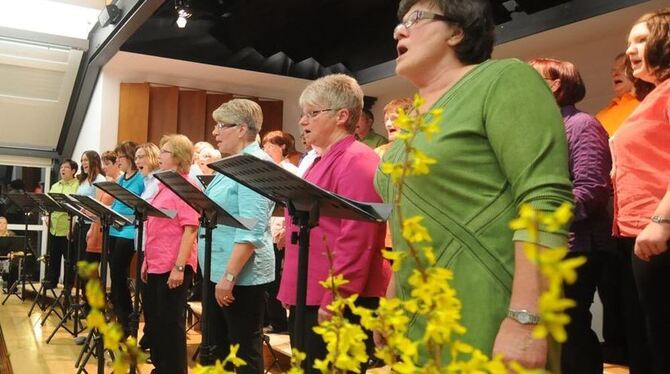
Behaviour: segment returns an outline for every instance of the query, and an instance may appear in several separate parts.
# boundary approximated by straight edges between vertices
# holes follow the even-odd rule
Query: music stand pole
[[[201,215],[201,224],[205,229],[205,239],[204,252],[205,262],[203,268],[203,283],[202,291],[203,307],[201,316],[202,340],[200,347],[200,363],[204,365],[211,365],[213,360],[212,356],[214,348],[211,337],[209,315],[212,306],[213,298],[211,294],[209,284],[211,276],[211,263],[212,241],[212,232],[216,225],[216,217],[209,217],[204,211]]]

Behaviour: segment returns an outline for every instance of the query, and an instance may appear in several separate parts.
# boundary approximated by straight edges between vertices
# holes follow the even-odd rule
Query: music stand
[[[209,282],[211,277],[211,257],[212,231],[218,224],[241,229],[250,230],[256,224],[256,220],[235,217],[223,209],[196,187],[177,173],[173,171],[167,171],[154,174],[154,176],[200,214],[200,225],[205,228],[205,259],[203,267],[203,279]],[[211,339],[208,311],[214,295],[210,295],[209,287],[203,285],[202,292],[203,308],[201,318],[202,341],[200,347],[200,363],[204,365],[212,365],[212,357],[213,347]]]
[[[136,282],[134,290],[133,311],[130,317],[130,335],[137,338],[139,326],[139,294],[143,257],[142,246],[143,248],[144,223],[150,216],[171,219],[175,217],[177,212],[158,209],[145,200],[116,183],[106,181],[94,183],[94,185],[110,195],[134,211],[134,223],[138,230],[137,239],[136,276]],[[136,369],[136,363],[131,363],[130,373],[135,373]]]
[[[51,226],[51,214],[56,211],[65,212],[65,209],[63,208],[49,196],[42,193],[26,193],[38,206],[42,214],[46,216],[48,221],[46,238],[47,244],[47,251],[50,247],[50,237],[49,233]],[[46,300],[47,294],[47,290],[43,282],[41,282],[40,287],[28,313],[30,317],[36,305],[43,311],[47,308],[47,304]],[[53,296],[54,300],[58,298],[53,288],[49,288]],[[44,259],[48,260],[49,256],[48,254],[41,257],[37,260]],[[43,306],[40,302],[41,297],[45,299],[45,303]]]
[[[19,276],[12,286],[8,289],[8,293],[2,303],[3,306],[12,294],[14,295],[23,302],[25,300],[26,278],[26,274],[22,273],[25,257],[32,255],[28,241],[28,216],[37,210],[37,206],[33,200],[29,198],[26,193],[10,193],[6,195],[9,200],[21,209],[24,215],[24,224],[25,226],[23,239],[23,255],[19,259]],[[31,281],[28,283],[37,295],[37,291]],[[21,285],[21,295],[18,294],[18,288],[19,282]]]
[[[73,280],[73,285],[66,284],[64,290],[67,308],[58,324],[47,339],[46,342],[48,344],[60,328],[63,328],[76,338],[81,331],[85,330],[80,318],[83,306],[80,302],[81,294],[81,281],[76,269],[76,265],[80,258],[81,252],[80,244],[84,242],[84,223],[90,222],[93,219],[84,213],[89,211],[78,201],[71,198],[65,195],[58,196],[70,217],[71,226],[74,217],[77,217],[78,230],[77,247],[75,253],[75,259],[70,258],[70,268],[72,272]],[[69,330],[65,324],[69,318],[73,318],[73,329]],[[76,288],[73,302],[71,291],[72,285]],[[70,252],[69,256],[73,256]]]
[[[68,315],[71,315],[72,306],[71,285],[68,284],[68,272],[73,278],[76,294],[77,304],[81,289],[75,269],[79,251],[77,250],[75,261],[71,258],[72,254],[71,246],[72,240],[68,240],[67,248],[64,258],[64,288],[48,309],[45,316],[41,318],[43,326],[51,313],[55,313],[61,319],[58,326],[47,341],[48,344],[52,337],[59,327],[63,326],[69,333],[76,337],[81,330],[77,327],[83,327],[78,325],[78,318],[75,322],[74,330],[71,330],[64,325]],[[85,215],[75,201],[67,195],[62,193],[52,193],[46,194],[56,203],[60,206],[60,208],[68,214],[71,228],[74,216],[81,221],[89,221],[92,219]],[[64,315],[59,315],[55,308],[59,305]],[[51,256],[48,261],[54,260]],[[78,312],[78,306],[74,306],[76,307]]]
[[[214,175],[197,175],[196,177],[203,186],[205,189],[214,178]]]
[[[112,225],[121,226],[128,224],[132,224],[132,221],[96,200],[86,195],[69,195],[73,198],[80,202],[82,207],[95,216],[100,222],[103,232],[103,246],[101,254],[100,275],[101,288],[106,294],[107,272],[107,253],[109,249],[109,229]],[[85,372],[85,367],[86,363],[94,351],[89,346],[93,340],[97,356],[97,370],[98,374],[104,374],[104,346],[103,341],[99,333],[91,331],[77,361],[79,365],[77,373]],[[82,357],[88,348],[88,351],[82,362]]]
[[[284,205],[292,218],[292,222],[299,227],[298,238],[291,237],[293,243],[298,242],[298,266],[296,298],[295,338],[295,347],[299,350],[304,352],[304,316],[306,304],[308,261],[310,233],[311,228],[317,226],[320,215],[352,220],[379,222],[384,222],[391,213],[391,206],[387,204],[358,202],[325,190],[289,172],[273,162],[263,160],[251,155],[239,154],[208,164],[209,167],[219,172],[275,202]]]

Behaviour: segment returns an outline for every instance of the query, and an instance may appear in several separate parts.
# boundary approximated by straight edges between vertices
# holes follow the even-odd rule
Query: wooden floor
[[[82,346],[77,346],[74,342],[73,336],[63,329],[59,330],[49,344],[44,343],[52,332],[59,321],[56,317],[49,317],[44,326],[40,326],[41,321],[41,313],[37,308],[30,318],[27,314],[31,304],[31,299],[23,302],[12,296],[4,306],[0,306],[0,324],[14,374],[26,374],[75,373],[76,369],[74,365]],[[289,350],[288,336],[276,336],[270,335],[270,344],[277,350],[282,362],[282,367],[286,369],[286,361],[281,353]],[[187,346],[189,357],[193,355],[200,341],[200,336],[198,332],[190,331],[187,336]],[[608,374],[628,374],[628,369],[606,364],[603,373]],[[96,373],[96,360],[92,357],[85,369],[90,373]],[[137,369],[140,374],[149,374],[153,366],[149,364],[143,364]],[[111,373],[111,362],[107,359],[105,373]],[[370,372],[384,373],[389,371],[382,369],[375,369]],[[270,364],[268,352],[266,348],[266,366]],[[190,373],[196,362],[190,361]],[[282,372],[275,368],[272,372]]]

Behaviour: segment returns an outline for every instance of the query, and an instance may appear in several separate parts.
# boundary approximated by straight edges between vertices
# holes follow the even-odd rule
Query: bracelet
[[[659,215],[655,215],[651,217],[651,222],[662,224],[670,224],[670,218],[664,217]]]

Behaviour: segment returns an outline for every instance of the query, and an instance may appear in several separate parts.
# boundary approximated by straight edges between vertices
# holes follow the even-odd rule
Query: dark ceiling
[[[120,48],[125,51],[307,79],[314,79],[327,74],[340,72],[354,75],[364,82],[381,78],[388,73],[388,67],[372,76],[360,77],[377,66],[386,66],[396,58],[396,52],[392,32],[398,21],[396,15],[399,0],[188,0],[192,14],[185,28],[181,29],[176,26],[175,0],[167,0],[143,26]],[[641,0],[490,0],[494,8],[499,42],[511,40],[636,3]]]

